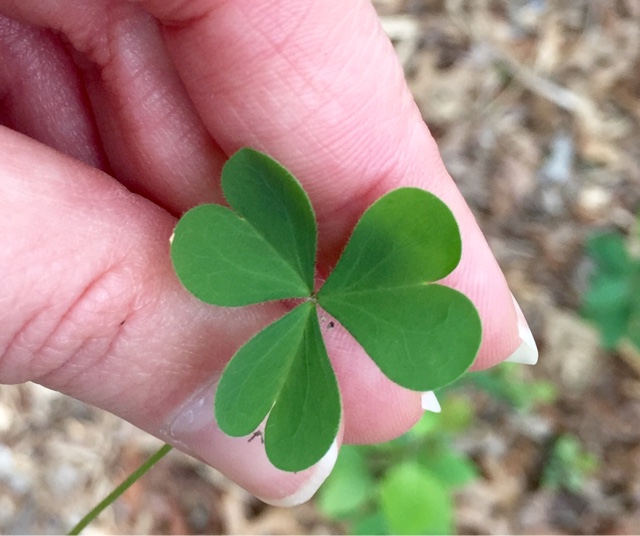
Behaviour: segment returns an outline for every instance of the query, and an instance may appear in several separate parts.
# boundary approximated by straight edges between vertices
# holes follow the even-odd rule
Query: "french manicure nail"
[[[320,461],[312,468],[313,473],[309,478],[299,489],[289,496],[276,500],[265,498],[261,498],[262,501],[274,506],[285,507],[291,507],[299,505],[309,500],[318,490],[332,471],[335,465],[338,454],[338,449],[337,440],[334,440],[330,448]]]
[[[421,405],[423,410],[432,412],[437,413],[441,413],[441,407],[433,391],[422,392],[421,399]]]
[[[513,303],[516,310],[518,322],[518,331],[520,339],[520,344],[513,354],[504,361],[522,364],[535,365],[538,360],[538,350],[534,338],[521,309],[515,298],[512,294]]]
[[[213,409],[216,385],[214,384],[203,389],[183,405],[167,428],[160,433],[166,441],[224,473],[242,487],[265,502],[277,506],[294,506],[309,500],[332,471],[336,461],[338,452],[337,440],[333,443],[327,452],[316,465],[296,473],[284,472],[274,467],[268,460],[264,446],[260,440],[252,440],[254,436],[238,437],[230,437],[222,432],[215,421]]]

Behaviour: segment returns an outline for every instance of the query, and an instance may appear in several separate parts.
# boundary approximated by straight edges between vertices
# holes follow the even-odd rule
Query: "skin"
[[[319,222],[319,273],[326,274],[340,253],[358,216],[377,198],[398,186],[418,186],[439,195],[455,213],[463,235],[463,259],[446,283],[469,295],[481,314],[485,336],[474,368],[490,367],[508,357],[519,345],[516,314],[507,284],[474,219],[444,167],[435,144],[407,89],[400,66],[369,2],[362,0],[139,0],[0,0],[0,163],[0,380],[1,384],[34,381],[111,412],[167,441],[167,427],[186,401],[215,381],[226,361],[247,338],[284,313],[280,303],[226,310],[201,304],[180,287],[169,262],[168,241],[177,218],[187,209],[202,202],[222,202],[218,175],[226,158],[242,146],[254,147],[278,159],[298,177],[311,197]],[[387,440],[408,430],[421,415],[420,395],[390,383],[338,325],[324,334],[342,391],[344,441],[361,443]],[[287,495],[301,485],[292,475],[269,472],[263,460],[234,458],[223,438],[206,460],[262,497]],[[173,442],[187,452],[197,451],[187,439]]]

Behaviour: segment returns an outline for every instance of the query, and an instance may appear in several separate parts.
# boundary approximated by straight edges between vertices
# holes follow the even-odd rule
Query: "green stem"
[[[168,453],[172,449],[172,445],[164,444],[159,450],[152,455],[125,480],[87,514],[81,519],[79,523],[74,526],[68,534],[70,535],[77,535],[101,513],[106,508],[118,498],[132,485],[139,479],[156,463]]]

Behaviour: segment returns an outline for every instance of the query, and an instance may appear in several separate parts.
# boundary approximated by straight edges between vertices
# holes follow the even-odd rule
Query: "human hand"
[[[244,341],[286,311],[280,302],[231,310],[202,305],[179,285],[169,261],[168,241],[178,216],[196,203],[223,201],[217,179],[225,159],[243,145],[257,148],[279,160],[298,177],[311,197],[319,221],[319,269],[327,271],[337,258],[359,216],[379,196],[399,186],[418,186],[439,195],[456,215],[463,238],[463,259],[445,282],[466,294],[480,311],[484,339],[474,368],[489,367],[514,354],[522,361],[534,361],[537,353],[502,275],[469,210],[443,166],[436,147],[406,87],[401,69],[368,1],[299,2],[292,0],[91,0],[0,0],[0,79],[0,95],[4,95],[0,132],[0,271],[1,282],[0,383],[34,381],[107,410],[216,467],[251,492],[272,503],[293,504],[306,500],[328,475],[336,451],[331,451],[317,466],[293,475],[271,467],[259,442],[225,436],[216,428],[212,412],[213,389],[224,364]],[[333,329],[325,337],[342,393],[344,442],[381,442],[407,431],[422,414],[421,395],[391,383],[343,330]]]

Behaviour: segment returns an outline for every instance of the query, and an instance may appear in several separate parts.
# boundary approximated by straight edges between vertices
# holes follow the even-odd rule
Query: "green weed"
[[[620,342],[625,339],[631,342],[636,348],[640,349],[640,256],[632,245],[640,240],[640,218],[634,236],[626,238],[621,233],[613,232],[598,233],[590,237],[586,244],[586,253],[593,263],[593,271],[590,278],[589,287],[583,298],[581,311],[584,317],[594,322],[601,335],[602,344],[605,349],[615,349]]]
[[[396,440],[378,445],[343,447],[334,470],[319,492],[317,502],[321,511],[331,518],[345,523],[351,534],[449,534],[455,531],[455,513],[453,492],[477,478],[479,473],[471,458],[455,449],[453,439],[467,428],[473,419],[473,409],[467,397],[450,393],[442,401],[442,412],[438,414],[427,412],[413,429]]]

